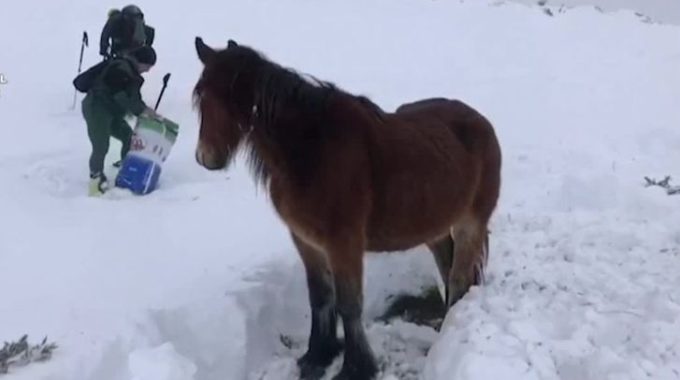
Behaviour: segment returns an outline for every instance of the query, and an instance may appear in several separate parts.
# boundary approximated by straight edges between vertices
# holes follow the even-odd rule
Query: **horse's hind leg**
[[[449,288],[448,283],[449,275],[453,263],[455,243],[451,235],[447,234],[446,236],[442,237],[437,240],[427,243],[427,246],[432,253],[443,283],[445,288],[444,304],[446,303],[449,297]]]
[[[297,248],[305,267],[312,315],[312,323],[307,352],[298,361],[301,379],[320,379],[327,368],[342,349],[337,337],[337,315],[335,301],[334,281],[325,253],[314,248],[293,234],[293,241]]]
[[[501,152],[492,125],[483,117],[477,119],[474,126],[470,125],[466,133],[471,133],[465,139],[469,148],[474,151],[479,161],[479,174],[474,196],[468,210],[453,226],[453,232],[455,243],[453,267],[449,275],[449,296],[448,303],[449,307],[462,298],[471,286],[482,283],[488,252],[488,224],[497,205],[500,191],[501,177]]]
[[[449,274],[448,281],[449,292],[447,306],[451,306],[464,296],[472,285],[479,285],[486,259],[487,232],[486,221],[481,221],[473,217],[468,217],[463,220],[454,226],[454,239],[456,243],[454,248],[453,267]]]

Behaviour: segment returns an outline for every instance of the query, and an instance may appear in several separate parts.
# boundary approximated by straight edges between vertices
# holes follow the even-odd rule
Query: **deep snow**
[[[543,1],[549,8],[571,7],[589,7],[596,8],[603,12],[633,11],[641,15],[650,22],[665,23],[676,25],[680,25],[680,2],[673,0],[510,0],[515,2],[534,6]]]
[[[495,124],[504,152],[502,199],[493,220],[488,282],[474,289],[449,312],[441,335],[428,328],[398,321],[388,324],[373,321],[398,292],[416,293],[435,282],[434,263],[425,249],[367,259],[365,316],[370,340],[384,368],[383,379],[562,379],[680,379],[680,244],[678,196],[670,197],[659,189],[644,187],[643,176],[680,178],[680,27],[646,24],[631,12],[601,13],[587,7],[547,17],[540,9],[507,3],[401,0],[311,2],[303,0],[233,2],[198,0],[182,6],[155,0],[138,2],[157,31],[158,66],[148,76],[143,95],[153,104],[166,71],[174,74],[159,111],[181,124],[179,140],[167,161],[158,191],[141,199],[118,191],[104,199],[86,199],[88,142],[79,109],[69,111],[82,29],[91,35],[84,66],[97,62],[96,43],[109,3],[101,1],[12,2],[1,7],[0,70],[10,82],[0,88],[0,277],[5,285],[0,310],[0,340],[16,339],[26,332],[34,341],[47,335],[60,345],[51,361],[11,370],[10,380],[153,380],[295,379],[294,360],[305,348],[309,319],[303,272],[287,233],[262,190],[256,189],[241,161],[228,173],[207,173],[193,161],[198,122],[189,97],[200,69],[192,44],[197,34],[214,46],[232,38],[261,50],[270,58],[372,98],[387,110],[422,96],[458,97],[479,109]],[[108,161],[118,159],[115,144]]]

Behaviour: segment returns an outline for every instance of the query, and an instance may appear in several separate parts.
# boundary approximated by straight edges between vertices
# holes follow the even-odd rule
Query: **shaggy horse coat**
[[[385,112],[367,98],[350,94],[329,83],[308,79],[269,60],[255,50],[230,40],[226,49],[214,50],[196,38],[196,50],[204,67],[193,94],[202,119],[195,159],[205,168],[213,170],[226,168],[241,144],[248,150],[253,175],[268,189],[276,211],[287,225],[305,267],[312,317],[308,351],[298,362],[302,379],[319,379],[343,347],[337,335],[337,317],[342,319],[344,330],[344,363],[336,379],[361,380],[372,379],[379,370],[361,323],[363,297],[363,256],[367,251],[399,251],[426,244],[432,252],[446,287],[446,302],[450,307],[480,280],[487,253],[487,226],[498,200],[500,188],[501,152],[493,127],[485,117],[461,101],[440,98],[423,100],[401,106],[393,113]]]

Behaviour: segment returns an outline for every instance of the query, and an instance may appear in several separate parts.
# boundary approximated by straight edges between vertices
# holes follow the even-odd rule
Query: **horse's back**
[[[382,121],[376,121],[371,124],[369,148],[371,166],[372,209],[368,230],[369,250],[383,250],[406,249],[446,233],[457,218],[467,213],[477,190],[480,158],[461,137],[468,123],[462,121],[461,115],[471,115],[456,103],[445,99],[431,99],[405,105],[395,112],[385,115]]]
[[[419,124],[425,127],[434,120],[445,124],[457,137],[464,146],[470,151],[476,151],[480,154],[480,148],[489,144],[498,145],[493,127],[490,121],[474,108],[459,100],[443,98],[429,98],[401,105],[396,110],[394,115]]]
[[[453,101],[451,99],[443,98],[434,98],[424,99],[400,105],[395,111],[395,113],[414,112],[425,109],[428,109],[434,106],[438,106],[445,105]]]
[[[454,134],[460,145],[464,146],[468,154],[468,168],[475,167],[473,176],[478,177],[474,208],[485,217],[490,215],[496,205],[500,190],[501,160],[501,149],[493,125],[487,118],[474,108],[460,100],[443,98],[425,99],[401,105],[393,115],[398,118],[404,119],[421,128],[428,129],[432,123],[444,125]]]
[[[487,219],[495,209],[500,191],[502,152],[493,125],[485,116],[469,105],[459,100],[440,98],[431,98],[405,104],[401,106],[395,111],[395,115],[399,115],[412,120],[421,120],[426,123],[429,118],[435,117],[448,126],[453,132],[461,143],[471,153],[472,161],[477,168],[478,183],[473,207],[480,218]]]

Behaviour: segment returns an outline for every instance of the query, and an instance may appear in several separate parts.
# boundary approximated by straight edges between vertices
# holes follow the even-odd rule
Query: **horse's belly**
[[[368,242],[368,249],[372,251],[388,251],[409,249],[413,247],[436,239],[450,232],[451,227],[460,216],[464,214],[469,203],[469,197],[466,186],[456,186],[455,175],[451,178],[444,178],[427,183],[412,182],[408,185],[386,189],[380,194],[376,194],[369,222],[367,234]]]

